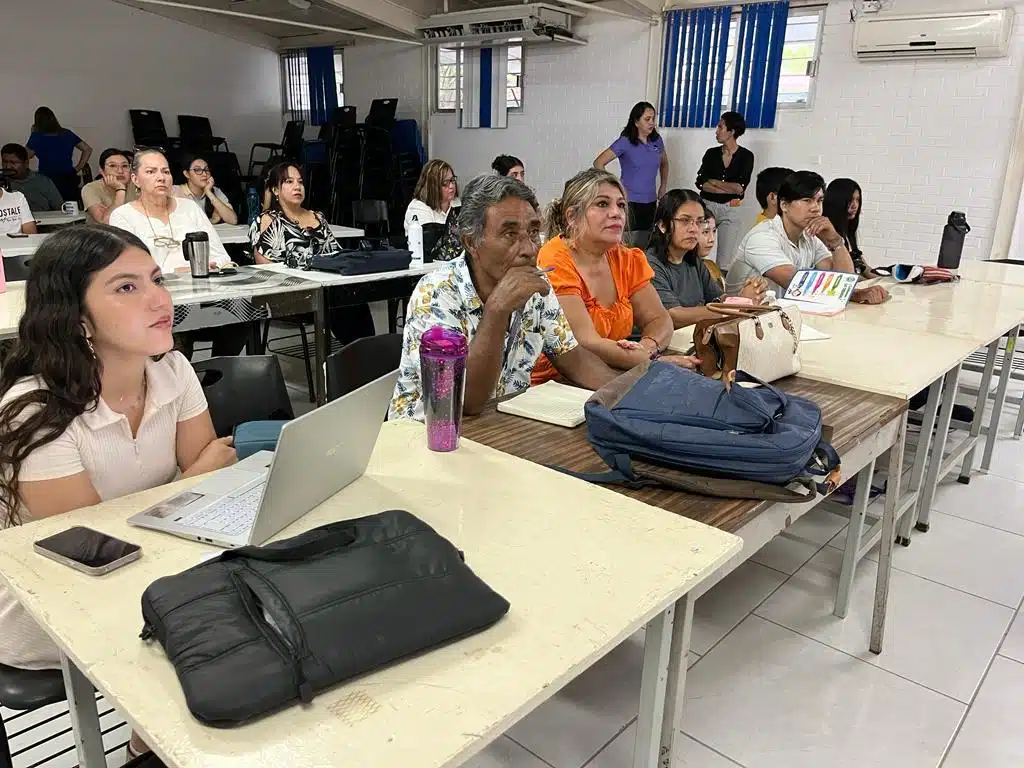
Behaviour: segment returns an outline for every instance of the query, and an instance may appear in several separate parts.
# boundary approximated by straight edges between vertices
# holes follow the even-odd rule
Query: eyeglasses
[[[449,179],[443,181],[441,186],[453,186],[457,184],[458,176],[454,176]]]
[[[166,248],[175,248],[181,245],[181,241],[167,236],[158,235],[154,237],[153,243],[155,247]]]
[[[672,221],[676,222],[685,228],[695,225],[699,228],[704,228],[707,223],[706,219],[702,217],[695,218],[688,216],[682,216],[680,217],[673,217]]]
[[[126,163],[112,164],[108,162],[104,167],[106,170],[113,171],[122,171],[130,169],[130,164]]]
[[[193,174],[202,175],[208,175],[211,173],[211,169],[208,167],[200,167],[198,168],[194,168],[190,169]]]

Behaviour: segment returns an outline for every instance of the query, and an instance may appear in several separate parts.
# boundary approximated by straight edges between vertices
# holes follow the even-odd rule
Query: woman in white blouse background
[[[102,224],[66,228],[49,237],[37,250],[25,288],[25,306],[17,342],[0,373],[0,509],[0,528],[71,511],[168,483],[178,475],[195,476],[235,463],[231,438],[217,439],[199,380],[187,360],[172,348],[173,307],[160,270],[142,242],[131,234]],[[0,581],[0,663],[26,669],[60,668],[58,649]],[[133,736],[134,752],[145,747]]]
[[[231,261],[217,232],[204,211],[190,199],[178,198],[173,196],[174,184],[166,157],[158,150],[139,150],[134,156],[132,166],[132,180],[139,190],[139,198],[114,209],[109,218],[110,225],[131,232],[147,246],[157,264],[165,273],[191,271],[181,247],[187,233],[203,231],[208,235],[210,268],[214,270]],[[213,343],[212,356],[235,356],[241,352],[249,338],[249,327],[244,325],[226,325],[178,334],[179,347],[190,359],[195,341],[209,341]]]
[[[110,214],[109,224],[131,232],[147,245],[154,259],[164,272],[189,271],[189,266],[183,254],[182,243],[189,232],[206,232],[209,237],[209,251],[211,268],[216,268],[230,261],[218,234],[203,210],[191,200],[173,197],[173,179],[166,157],[158,150],[141,150],[134,155],[132,167],[132,180],[139,189],[138,199],[119,207]]]

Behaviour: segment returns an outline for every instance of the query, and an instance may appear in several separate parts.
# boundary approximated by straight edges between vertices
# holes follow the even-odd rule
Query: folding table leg
[[[95,698],[94,687],[71,660],[61,653],[60,658],[79,763],[82,768],[105,768],[106,761]]]
[[[990,468],[998,433],[999,424],[1006,398],[1007,390],[1012,371],[1015,352],[1020,326],[1012,328],[1006,342],[1002,368],[997,388],[980,469],[984,472],[988,472]]]
[[[902,473],[895,473],[890,476],[883,515],[879,556],[869,648],[873,653],[880,654],[882,649],[893,554],[896,519],[896,512],[899,502]],[[889,454],[890,466],[902,466],[905,444],[907,420],[904,415],[896,440]]]
[[[942,400],[936,427],[935,441],[930,453],[928,467],[924,483],[920,490],[917,506],[917,521],[915,527],[919,532],[928,532],[931,507],[938,481],[940,468],[943,462],[945,447],[949,431],[953,406],[955,402],[961,367],[959,363],[945,375]]]
[[[326,379],[326,359],[329,347],[327,324],[327,289],[321,286],[314,292],[314,326],[315,330],[314,351],[314,388],[317,408],[327,403]]]
[[[870,493],[877,460],[873,459],[858,475],[853,507],[847,532],[847,538],[833,612],[837,618],[846,618],[853,585],[853,578],[858,560],[867,508],[870,501]]]
[[[980,435],[982,424],[984,420],[984,408],[987,403],[988,395],[1000,342],[999,338],[989,346],[976,401],[973,420],[971,426],[970,434],[975,443],[965,456],[958,481],[963,484],[969,484],[971,472],[973,468],[973,460],[976,448],[976,442]]]
[[[655,768],[658,764],[665,712],[666,692],[671,672],[671,654],[673,647],[676,608],[673,604],[647,624],[646,630],[640,706],[634,750],[633,768]]]
[[[688,593],[675,603],[675,619],[673,627],[667,689],[665,699],[664,715],[660,741],[660,768],[671,768],[682,763],[682,758],[679,753],[681,740],[682,718],[685,702],[685,685],[693,619],[694,598]]]
[[[915,458],[908,491],[913,494],[920,494],[926,467],[928,455],[942,393],[944,377],[939,377],[930,386],[915,454]],[[909,546],[911,528],[914,522],[917,501],[916,497],[913,504],[902,517],[898,538],[898,542],[904,546]],[[889,471],[890,478],[895,468],[890,462]],[[891,481],[887,490],[887,497],[892,491]],[[902,476],[902,465],[898,469]]]

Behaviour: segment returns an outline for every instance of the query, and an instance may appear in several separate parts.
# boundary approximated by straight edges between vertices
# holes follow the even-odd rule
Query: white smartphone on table
[[[36,553],[86,574],[96,576],[103,575],[134,561],[141,557],[141,547],[83,526],[75,526],[57,534],[35,542],[33,548]]]

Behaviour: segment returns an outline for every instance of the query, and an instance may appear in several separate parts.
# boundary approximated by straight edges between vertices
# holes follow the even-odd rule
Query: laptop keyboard
[[[226,500],[211,507],[183,517],[177,521],[182,524],[232,536],[248,532],[254,524],[266,483],[258,483],[255,487],[236,497]]]

